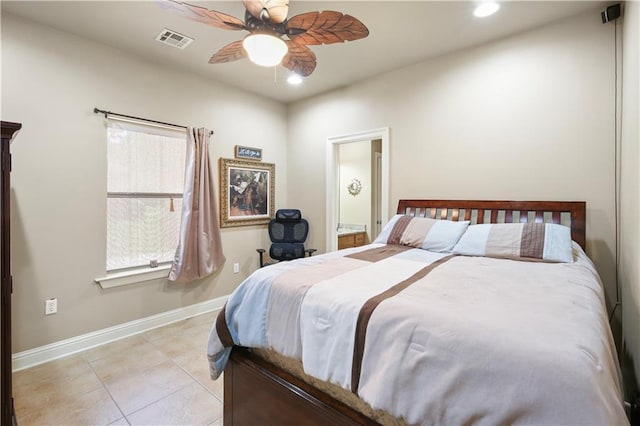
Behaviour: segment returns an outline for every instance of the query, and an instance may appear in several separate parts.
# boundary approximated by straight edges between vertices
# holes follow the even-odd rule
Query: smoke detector
[[[160,42],[180,49],[185,49],[194,39],[184,35],[171,30],[165,28],[155,39]]]

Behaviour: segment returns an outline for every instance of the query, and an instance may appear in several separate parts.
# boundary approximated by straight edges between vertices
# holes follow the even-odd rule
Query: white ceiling
[[[245,60],[224,64],[208,65],[210,56],[226,44],[243,37],[247,32],[223,30],[191,21],[161,7],[154,1],[17,1],[1,0],[2,13],[10,13],[129,52],[159,65],[177,68],[283,102],[291,102],[354,83],[359,80],[413,64],[448,52],[465,48],[534,28],[549,22],[592,10],[595,18],[607,3],[590,1],[502,1],[500,12],[488,18],[479,19],[472,16],[474,1],[319,1],[291,0],[289,16],[310,11],[334,10],[349,14],[359,19],[369,28],[370,34],[366,39],[341,44],[310,47],[317,54],[318,68],[299,86],[289,86],[285,81],[289,71],[283,67],[271,68],[259,67]],[[155,38],[165,27],[196,39],[184,51],[156,42]],[[243,18],[244,10],[240,0],[228,1],[192,1],[186,2]]]

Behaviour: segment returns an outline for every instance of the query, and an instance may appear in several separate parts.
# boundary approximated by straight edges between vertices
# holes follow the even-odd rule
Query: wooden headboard
[[[563,224],[570,227],[572,239],[586,250],[586,202],[528,201],[484,201],[462,200],[399,200],[397,213],[436,219],[461,220],[469,220],[472,224],[493,223],[525,223],[531,221],[535,222]]]

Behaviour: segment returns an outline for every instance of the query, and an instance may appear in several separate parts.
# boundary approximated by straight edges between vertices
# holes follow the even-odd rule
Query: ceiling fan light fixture
[[[475,16],[480,18],[487,17],[495,13],[500,9],[500,5],[498,3],[489,1],[490,2],[483,2],[478,5],[473,12]]]
[[[247,36],[243,41],[243,46],[246,51],[249,58],[252,62],[258,65],[268,67],[272,67],[280,64],[282,60],[289,50],[285,42],[280,38],[273,35],[261,33],[255,33]]]
[[[299,74],[293,73],[287,79],[288,84],[293,85],[300,85],[303,81],[303,79]]]
[[[157,0],[160,5],[194,21],[225,30],[244,30],[250,33],[246,38],[228,43],[211,56],[208,62],[212,64],[221,64],[247,58],[255,64],[267,67],[274,67],[280,64],[301,76],[308,77],[316,69],[317,57],[307,45],[332,44],[358,40],[369,36],[369,31],[363,23],[352,16],[341,12],[328,10],[302,13],[288,18],[290,0],[241,0],[245,8],[244,20],[221,12],[175,0]]]

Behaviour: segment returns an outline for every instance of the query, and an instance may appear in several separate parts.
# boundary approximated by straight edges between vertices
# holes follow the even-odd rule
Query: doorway
[[[348,186],[355,188],[361,183],[357,176],[345,178],[345,173],[341,180],[340,159],[341,145],[359,143],[369,151],[370,174],[367,178],[369,195],[367,207],[368,218],[358,221],[365,223],[370,240],[374,240],[381,226],[389,220],[389,127],[347,134],[328,138],[327,151],[327,169],[326,202],[327,208],[326,231],[326,251],[335,251],[337,247],[337,232],[341,217],[340,206],[341,193],[345,193]]]

